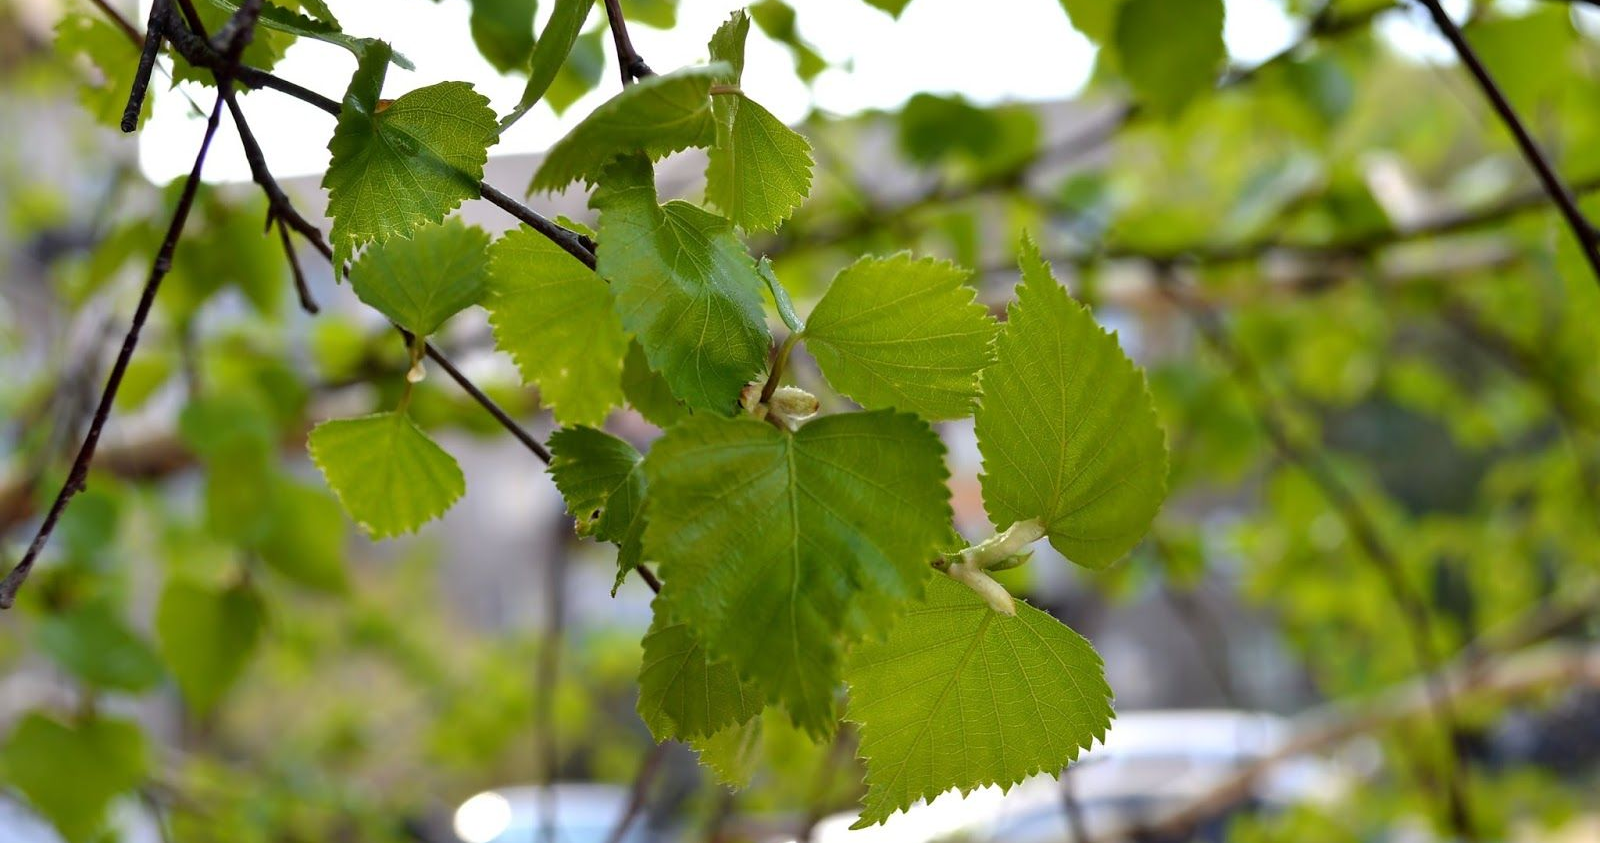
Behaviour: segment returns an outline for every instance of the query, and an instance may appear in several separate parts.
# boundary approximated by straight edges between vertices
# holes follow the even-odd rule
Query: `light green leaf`
[[[414,90],[389,103],[379,100],[391,49],[381,42],[368,49],[350,83],[329,149],[333,156],[322,184],[329,191],[328,214],[334,220],[330,237],[335,253],[335,266],[340,266],[360,245],[404,234],[441,220],[463,200],[477,197],[488,148],[498,138],[498,125],[486,99],[463,82],[446,82]]]
[[[811,313],[805,333],[806,344],[824,374],[838,390],[866,408],[899,408],[932,419],[958,418],[971,414],[979,372],[992,361],[996,324],[976,298],[975,290],[964,283],[971,273],[950,263],[902,253],[885,258],[864,257],[840,272]]]
[[[535,0],[471,0],[471,12],[469,20],[472,37],[480,53],[500,73],[527,70],[535,44],[532,30],[536,8]]]
[[[455,459],[437,445],[404,413],[394,412],[323,422],[311,431],[308,440],[310,455],[350,516],[374,538],[382,538],[416,530],[424,523],[444,513],[465,492],[465,479]]]
[[[452,218],[441,224],[421,227],[410,234],[389,238],[364,251],[351,269],[350,278],[355,295],[392,321],[419,337],[432,334],[453,315],[481,301],[487,285],[489,236],[482,230]]]
[[[594,0],[556,0],[555,8],[533,48],[528,80],[518,104],[500,123],[502,133],[543,98],[572,52]]]
[[[597,86],[606,67],[606,46],[608,30],[602,26],[577,36],[565,61],[543,95],[542,101],[546,102],[556,114],[561,115],[579,99]]]
[[[742,723],[728,726],[708,737],[690,739],[688,743],[698,753],[700,763],[711,770],[719,782],[732,789],[739,789],[748,785],[761,758],[760,752],[763,734],[763,717],[752,716]]]
[[[645,462],[651,497],[645,540],[646,556],[659,562],[665,585],[663,597],[672,617],[688,624],[714,657],[730,660],[743,677],[764,689],[766,700],[782,701],[795,723],[815,735],[826,734],[834,725],[833,696],[846,646],[887,629],[903,603],[918,596],[951,520],[942,445],[927,424],[911,415],[876,412],[823,417],[789,434],[750,418],[726,419],[702,415],[686,419],[655,443]]]
[[[497,347],[511,354],[525,382],[539,386],[541,403],[549,407],[559,423],[600,425],[610,410],[624,401],[621,379],[629,339],[615,311],[612,292],[596,273],[545,237],[525,227],[505,234],[489,250],[489,289],[486,301]]]
[[[373,47],[382,43],[375,39],[353,37],[343,33],[331,12],[321,0],[301,0],[300,4],[318,17],[312,18],[271,2],[262,4],[259,24],[260,28],[321,41],[347,49],[359,60]],[[239,0],[207,0],[211,5],[231,15],[239,10]],[[414,65],[404,56],[389,49],[388,61],[404,69],[414,69]]]
[[[169,580],[158,602],[155,625],[160,652],[170,668],[187,702],[199,715],[206,715],[239,678],[257,646],[264,621],[264,608],[258,595],[249,585],[241,584],[220,588],[175,577]]]
[[[1124,0],[1060,0],[1061,5],[1068,15],[1074,27],[1089,39],[1097,44],[1104,44],[1111,35],[1116,24],[1118,9]]]
[[[107,810],[114,799],[138,786],[148,770],[149,754],[145,737],[136,724],[125,720],[92,717],[67,725],[40,711],[29,712],[16,725],[0,754],[0,778],[23,793],[34,808],[52,823],[68,843],[85,843],[103,838]]]
[[[729,71],[725,65],[713,64],[650,77],[628,87],[599,107],[552,147],[532,180],[529,191],[556,192],[579,180],[592,185],[611,161],[628,153],[643,153],[653,160],[689,147],[708,146],[715,140],[715,122],[711,111],[709,90],[712,82]]]
[[[812,161],[810,143],[742,93],[718,95],[713,103],[717,121],[716,140],[708,154],[706,198],[724,211],[734,223],[749,230],[773,230],[802,203],[810,192]],[[712,60],[726,63],[732,70],[718,82],[738,86],[744,63],[744,43],[750,19],[741,9],[715,32],[709,46]]]
[[[674,393],[691,407],[727,414],[734,410],[741,388],[763,371],[771,342],[761,301],[762,279],[728,221],[681,201],[658,206],[651,166],[642,156],[631,156],[610,167],[590,202],[599,212],[600,248],[597,272],[612,285],[623,326],[637,337],[652,368],[662,373]]]
[[[270,528],[257,545],[257,550],[265,564],[287,578],[307,588],[337,594],[348,590],[348,576],[345,565],[344,546],[347,533],[346,523],[336,502],[319,487],[281,479],[273,490],[269,515]]]
[[[631,341],[624,363],[622,382],[622,388],[628,404],[648,421],[664,430],[691,413],[687,407],[674,396],[664,378],[650,367],[642,347],[635,341]]]
[[[996,345],[997,359],[980,377],[982,400],[975,414],[976,433],[984,462],[983,495],[990,518],[998,527],[1037,517],[1045,526],[1052,545],[1074,563],[1093,568],[1105,567],[1125,555],[1146,532],[1165,495],[1167,458],[1164,440],[1143,375],[1119,348],[1115,336],[1102,331],[1086,308],[1074,301],[1053,277],[1031,240],[1024,240],[1022,258],[1023,280]]]
[[[1096,739],[1103,739],[1112,717],[1111,696],[1100,658],[1086,640],[1044,612],[1019,601],[1014,618],[996,613],[969,589],[941,575],[928,586],[926,602],[909,610],[884,641],[866,641],[852,654],[846,676],[850,691],[847,718],[861,726],[860,756],[865,760],[867,790],[857,828],[884,821],[891,814],[956,787],[965,792],[991,783],[1007,787],[1040,772],[1056,774]]]
[[[658,597],[655,621],[643,641],[643,659],[639,679],[638,712],[657,741],[706,738],[728,727],[742,724],[757,716],[764,706],[761,690],[741,681],[732,664],[711,657],[686,624],[671,622],[665,618],[665,608]]]
[[[47,616],[39,626],[36,639],[39,648],[65,669],[90,686],[137,693],[149,689],[161,681],[163,674],[161,663],[149,645],[129,628],[105,601],[96,601]]]
[[[618,544],[618,572],[612,591],[613,597],[628,573],[642,561],[641,542],[644,520],[646,482],[641,455],[628,442],[587,426],[558,429],[550,438],[552,457],[550,472],[576,522],[577,533]]]
[[[1197,95],[1212,88],[1228,56],[1223,40],[1224,0],[1124,0],[1117,13],[1114,35],[1120,70],[1134,88],[1141,103],[1160,114],[1175,114]]]
[[[912,0],[864,0],[867,4],[886,12],[897,19]]]

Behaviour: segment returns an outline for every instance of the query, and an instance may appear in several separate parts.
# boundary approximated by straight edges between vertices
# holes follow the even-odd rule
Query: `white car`
[[[1209,791],[1241,768],[1281,747],[1289,739],[1288,721],[1274,715],[1233,711],[1194,710],[1120,713],[1102,743],[1082,755],[1070,772],[1072,793],[1082,820],[1082,829],[1091,841],[1112,841]],[[1062,784],[1052,776],[1040,774],[1003,793],[997,786],[979,789],[964,797],[952,792],[895,815],[882,825],[851,831],[857,815],[849,811],[823,819],[812,832],[811,843],[932,843],[955,838],[967,843],[1059,843],[1076,840],[1067,819]],[[1252,794],[1259,804],[1283,805],[1335,798],[1348,788],[1353,778],[1340,766],[1323,759],[1308,757],[1277,764],[1257,781]]]

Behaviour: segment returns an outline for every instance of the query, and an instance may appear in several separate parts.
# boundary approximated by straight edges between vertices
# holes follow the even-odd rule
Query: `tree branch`
[[[655,75],[637,52],[632,43],[621,7],[620,0],[605,0],[605,6],[609,27],[612,34],[620,69],[621,80],[624,87],[636,80]]]
[[[168,0],[153,0],[146,30],[141,47],[140,57],[132,83],[129,98],[119,125],[124,134],[137,130],[141,110],[144,104],[149,83],[162,42],[161,27],[157,24],[163,14]],[[126,32],[137,35],[118,14],[115,18],[126,26]]]
[[[1493,109],[1513,136],[1523,156],[1535,172],[1548,197],[1557,207],[1576,238],[1596,279],[1600,283],[1600,233],[1583,213],[1574,196],[1561,179],[1460,29],[1450,18],[1438,0],[1419,0],[1469,71]]]

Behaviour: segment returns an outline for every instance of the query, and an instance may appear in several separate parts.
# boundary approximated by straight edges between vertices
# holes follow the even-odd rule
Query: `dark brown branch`
[[[85,489],[89,468],[117,394],[153,305],[162,280],[171,268],[172,258],[198,193],[203,167],[218,126],[224,99],[219,95],[208,119],[200,148],[184,185],[171,221],[153,263],[128,329],[81,446],[65,480],[21,561],[0,582],[0,609],[9,609],[13,605],[17,591],[26,580],[67,505],[76,494]]]
[[[290,237],[287,226],[281,217],[268,224],[275,223],[283,250],[292,274],[298,301],[304,312],[314,315],[321,311],[312,294]]]
[[[140,113],[144,104],[149,83],[163,41],[159,22],[164,13],[168,0],[153,0],[144,37],[141,46],[140,57],[120,125],[121,130],[125,133],[134,132],[138,126]],[[127,31],[132,32],[131,24]],[[119,14],[116,19],[122,20]]]
[[[621,80],[624,87],[636,80],[655,75],[637,52],[632,43],[621,7],[620,0],[605,0],[605,6],[609,27],[612,34],[620,69]]]
[[[1600,233],[1583,213],[1575,197],[1562,180],[1482,61],[1467,41],[1462,31],[1450,18],[1438,0],[1419,0],[1469,71],[1493,109],[1513,136],[1523,156],[1535,172],[1548,197],[1557,207],[1576,238],[1596,278],[1600,283]]]

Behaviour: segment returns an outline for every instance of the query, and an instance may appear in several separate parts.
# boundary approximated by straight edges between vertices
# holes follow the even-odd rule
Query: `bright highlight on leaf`
[[[964,417],[972,412],[979,372],[992,361],[996,324],[965,282],[971,273],[950,263],[903,253],[885,258],[864,257],[840,272],[809,316],[805,334],[806,345],[833,386],[866,408],[895,408],[913,412],[933,420]]]
[[[663,375],[674,393],[691,407],[726,414],[734,410],[741,387],[762,373],[771,342],[761,301],[763,284],[752,260],[726,220],[680,200],[658,206],[651,166],[643,156],[631,156],[610,167],[590,203],[600,211],[598,274],[611,283],[623,326],[639,340],[651,367]]]
[[[220,588],[183,579],[173,579],[168,582],[158,603],[155,624],[160,649],[189,705],[202,716],[209,712],[238,679],[255,651],[264,621],[264,608],[260,597],[250,586],[242,584]]]
[[[453,218],[442,224],[423,227],[409,235],[392,238],[365,250],[349,273],[353,290],[360,299],[412,334],[427,337],[452,316],[482,300],[487,282],[489,236],[480,229]]]
[[[1142,374],[1120,349],[1114,336],[1103,331],[1085,307],[1073,300],[1053,276],[1031,240],[1024,240],[1021,260],[1023,280],[996,345],[998,359],[980,375],[982,398],[974,419],[984,467],[982,490],[990,518],[999,528],[1034,517],[1043,522],[1052,545],[1072,562],[1092,568],[1103,568],[1124,556],[1146,532],[1165,495],[1167,460],[1164,439]]]
[[[655,621],[643,641],[643,660],[640,672],[638,712],[657,741],[708,738],[721,731],[747,723],[763,711],[764,701],[760,689],[743,682],[730,662],[712,659],[687,625],[664,621],[666,612],[658,607]]]
[[[550,472],[576,522],[578,534],[618,544],[618,572],[612,591],[613,596],[628,573],[640,563],[646,487],[642,456],[628,443],[612,435],[588,427],[574,427],[557,430],[550,438],[552,457]]]
[[[709,149],[706,176],[706,198],[723,210],[734,223],[748,230],[773,230],[804,201],[810,190],[813,161],[809,142],[741,92],[716,95],[713,105],[717,123],[715,144]],[[741,9],[714,34],[709,46],[712,60],[726,63],[733,70],[718,83],[737,88],[741,81],[749,16]]]
[[[403,413],[394,412],[323,422],[311,431],[308,440],[310,455],[352,519],[376,539],[410,532],[443,513],[465,492],[465,480],[457,462]]]
[[[684,148],[709,146],[715,139],[715,126],[710,103],[710,85],[729,71],[727,65],[719,64],[687,68],[667,74],[650,77],[633,84],[599,107],[552,147],[530,184],[529,191],[556,192],[577,181],[594,184],[609,163],[620,156],[641,152],[653,161]]]
[[[823,417],[788,435],[752,418],[726,419],[701,415],[685,420],[656,442],[645,461],[651,499],[645,536],[646,556],[662,566],[664,603],[674,617],[691,626],[713,657],[731,660],[741,676],[764,689],[767,701],[782,701],[796,724],[817,736],[834,728],[834,697],[845,647],[888,628],[903,605],[918,595],[951,520],[942,445],[926,423],[910,415],[874,411]]]
[[[334,220],[330,237],[338,267],[360,246],[411,232],[427,224],[439,222],[463,200],[477,197],[488,148],[498,139],[498,125],[487,99],[462,82],[446,82],[417,89],[383,105],[379,98],[392,50],[381,42],[368,48],[351,80],[329,149],[333,156],[322,184],[329,192],[328,214]]]
[[[964,793],[986,784],[1012,785],[1038,772],[1056,774],[1096,739],[1103,739],[1112,717],[1111,696],[1100,658],[1085,639],[1047,614],[1021,602],[1014,618],[996,613],[968,589],[944,577],[933,578],[925,602],[908,610],[885,641],[867,641],[853,653],[845,676],[851,689],[847,718],[861,726],[860,756],[865,760],[867,790],[857,828],[881,822],[894,812],[957,787]]]
[[[600,425],[610,410],[624,402],[621,380],[629,339],[614,309],[613,293],[598,275],[547,238],[525,227],[506,234],[489,249],[489,294],[485,301],[497,347],[511,354],[525,382],[539,386],[541,400],[562,424]]]

